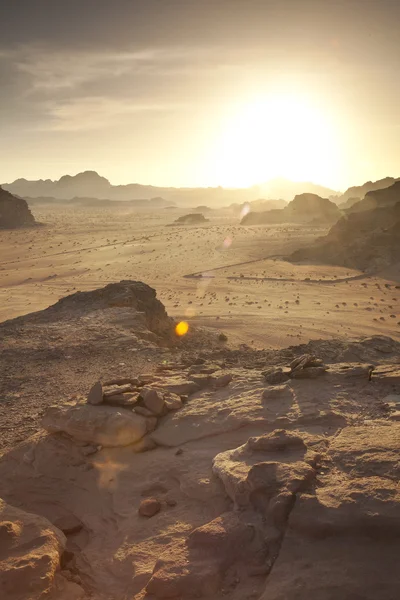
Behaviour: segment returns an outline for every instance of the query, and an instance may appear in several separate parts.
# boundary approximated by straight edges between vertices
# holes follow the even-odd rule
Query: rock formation
[[[209,220],[205,218],[203,214],[199,213],[189,213],[191,214],[184,215],[175,220],[174,224],[177,225],[194,225],[203,224],[209,221]]]
[[[342,265],[349,267],[372,271],[381,269],[394,264],[400,261],[400,202],[392,206],[348,214],[332,227],[327,236],[321,238],[311,247],[299,249],[291,255],[290,260],[294,262],[305,261],[315,261],[323,263]]]
[[[398,181],[389,187],[366,193],[364,199],[352,204],[347,209],[347,214],[355,212],[360,212],[370,210],[377,208],[390,207],[400,202],[400,181]]]
[[[341,204],[340,208],[346,208],[342,205],[345,203],[351,198],[357,198],[360,200],[364,199],[365,195],[370,192],[387,188],[393,185],[396,181],[400,181],[400,178],[387,177],[385,178],[374,182],[370,181],[360,186],[354,186],[349,188],[339,199],[340,204]]]
[[[152,373],[138,373],[133,365],[130,377],[115,375],[83,392],[89,395],[49,409],[42,423],[47,428],[0,457],[1,494],[8,506],[0,504],[0,584],[10,600],[38,600],[45,595],[52,600],[116,600],[122,598],[209,598],[295,600],[309,596],[324,600],[340,597],[392,600],[398,593],[399,522],[400,498],[398,487],[400,439],[400,343],[378,336],[356,341],[317,341],[275,352],[207,349],[200,357],[193,348],[166,363],[163,355]],[[173,410],[166,403],[178,393],[182,394]],[[133,407],[125,403],[127,394],[135,397]],[[144,433],[151,418],[153,430]]]
[[[0,187],[0,229],[12,229],[24,227],[30,227],[35,225],[35,220],[30,210],[26,201],[13,195]]]
[[[328,224],[336,222],[341,217],[341,212],[335,203],[314,194],[307,193],[298,195],[283,209],[276,209],[263,212],[250,212],[242,218],[241,225],[247,225],[273,224],[280,223],[301,223]]]

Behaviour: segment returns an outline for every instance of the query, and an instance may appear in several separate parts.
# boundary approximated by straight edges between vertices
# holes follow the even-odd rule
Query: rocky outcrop
[[[48,596],[54,588],[56,574],[60,567],[60,558],[66,544],[66,539],[63,533],[52,525],[47,519],[24,511],[9,505],[0,499],[0,597],[9,600],[38,600]]]
[[[164,305],[157,299],[155,290],[143,282],[137,281],[125,280],[118,283],[112,283],[102,288],[86,292],[79,292],[65,297],[41,313],[47,318],[51,315],[60,317],[64,314],[82,314],[110,308],[126,308],[134,310],[138,315],[142,315],[148,330],[160,336],[170,336],[173,331],[174,324],[172,319],[168,317]]]
[[[400,201],[396,205],[347,215],[331,228],[327,236],[317,241],[313,246],[296,251],[290,256],[290,260],[294,262],[305,261],[317,261],[322,263],[342,265],[353,268],[372,271],[387,267],[400,261]]]
[[[295,196],[294,200],[281,210],[277,209],[259,213],[253,212],[248,213],[241,221],[241,225],[275,224],[278,223],[304,223],[327,224],[336,222],[341,217],[341,212],[335,203],[327,199],[314,194],[307,193]]]
[[[352,198],[357,198],[361,200],[370,192],[374,192],[377,190],[381,190],[389,187],[393,185],[396,181],[400,181],[400,179],[396,179],[392,177],[388,177],[374,182],[370,181],[360,186],[355,186],[348,188],[344,194],[338,199],[341,204],[340,208],[343,208],[342,204],[346,202]]]
[[[174,224],[177,225],[192,225],[203,224],[209,221],[209,220],[205,218],[203,214],[199,213],[189,213],[191,214],[184,215],[175,220]]]
[[[365,196],[364,199],[354,203],[349,207],[347,209],[347,214],[355,212],[361,212],[376,209],[376,208],[391,207],[400,201],[400,181],[396,181],[392,186],[386,188],[368,192]]]
[[[92,406],[87,404],[72,406],[53,406],[48,408],[43,418],[42,423],[43,428],[50,433],[57,433],[62,432],[67,434],[79,441],[110,447],[125,446],[138,442],[146,435],[147,427],[145,418],[125,409],[116,409],[110,406]]]
[[[0,229],[12,229],[26,227],[30,227],[35,225],[35,220],[30,210],[29,210],[27,202],[21,198],[14,196],[0,187]]]

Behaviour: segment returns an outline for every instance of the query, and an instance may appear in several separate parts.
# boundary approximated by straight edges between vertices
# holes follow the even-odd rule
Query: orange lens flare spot
[[[183,336],[187,334],[189,329],[189,325],[187,322],[183,321],[179,323],[178,323],[175,328],[175,333],[179,336]]]

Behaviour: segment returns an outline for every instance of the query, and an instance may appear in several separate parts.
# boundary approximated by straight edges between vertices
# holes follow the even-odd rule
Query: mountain
[[[51,197],[60,200],[70,200],[76,197],[87,197],[120,201],[149,199],[159,197],[182,206],[190,206],[207,205],[212,207],[227,206],[233,203],[240,204],[253,201],[262,197],[289,200],[296,194],[304,192],[322,193],[326,196],[338,193],[311,183],[301,182],[297,183],[281,179],[277,179],[261,185],[243,189],[213,188],[187,188],[157,187],[149,185],[131,184],[114,186],[106,179],[94,171],[85,171],[74,176],[66,175],[55,181],[49,179],[45,180],[30,181],[25,179],[18,179],[12,183],[2,185],[5,189],[24,198]]]
[[[278,209],[261,212],[249,212],[241,221],[241,225],[253,225],[291,222],[298,223],[321,223],[323,224],[336,222],[341,216],[341,212],[335,203],[327,199],[311,193],[304,193],[296,196],[287,206],[282,209]]]
[[[364,184],[360,186],[354,186],[349,188],[338,200],[341,204],[345,203],[351,199],[357,199],[362,200],[368,192],[370,192],[386,188],[392,186],[395,182],[400,181],[400,178],[386,177],[386,178],[373,182],[369,181]],[[341,208],[349,208],[349,206],[341,206]]]
[[[355,212],[360,212],[386,206],[392,206],[398,202],[400,202],[400,180],[399,180],[389,187],[373,191],[368,192],[363,199],[353,204],[347,209],[346,213]]]
[[[13,229],[23,227],[35,226],[35,220],[25,200],[14,196],[10,193],[0,187],[0,229]]]
[[[336,197],[339,193],[336,191],[311,182],[296,182],[281,178],[276,178],[258,186],[260,193],[260,195],[269,199],[277,198],[285,200],[289,202],[296,195],[307,193],[315,194],[324,198]]]
[[[334,225],[326,236],[320,239],[311,247],[300,249],[291,255],[290,260],[296,262],[307,260],[339,265],[363,270],[374,271],[382,269],[400,262],[400,201],[397,204],[349,214],[343,217]]]

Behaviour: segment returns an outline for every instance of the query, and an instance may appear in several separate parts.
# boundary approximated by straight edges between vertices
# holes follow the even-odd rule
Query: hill
[[[332,223],[338,220],[341,216],[341,212],[335,203],[327,199],[311,193],[296,196],[287,206],[282,209],[276,209],[263,212],[249,212],[241,221],[241,225],[249,225],[272,224],[289,222],[300,223],[312,223],[319,224]]]
[[[400,180],[400,178],[386,177],[386,178],[373,182],[369,181],[364,184],[360,186],[355,186],[348,188],[340,198],[337,199],[340,204],[344,204],[353,199],[362,200],[368,192],[371,192],[389,187],[393,185],[396,182]],[[341,206],[341,208],[347,208],[350,206],[346,205],[345,206]]]
[[[35,226],[35,220],[30,210],[29,210],[27,202],[23,199],[16,197],[0,187],[0,229],[13,229],[23,227]]]
[[[316,242],[313,246],[301,249],[293,253],[290,258],[291,262],[308,261],[316,261],[329,264],[342,265],[363,270],[374,271],[385,268],[400,262],[400,201],[392,207],[377,208],[372,210],[352,213],[341,218],[331,229],[327,235]]]
[[[192,206],[206,205],[212,207],[227,206],[233,203],[240,204],[256,200],[260,197],[290,199],[296,194],[304,192],[322,193],[326,196],[337,193],[332,190],[311,183],[299,182],[292,182],[284,179],[274,180],[261,185],[242,189],[231,189],[219,187],[211,188],[186,188],[158,187],[133,183],[125,185],[113,185],[105,178],[94,171],[85,171],[74,176],[66,175],[55,181],[49,179],[32,181],[21,178],[11,183],[3,184],[4,189],[24,198],[50,197],[60,200],[70,200],[76,197],[87,197],[114,200],[139,200],[159,197],[182,206]]]
[[[389,187],[373,191],[368,192],[363,199],[353,204],[348,208],[347,212],[360,212],[386,206],[392,206],[398,202],[400,202],[400,180]]]

